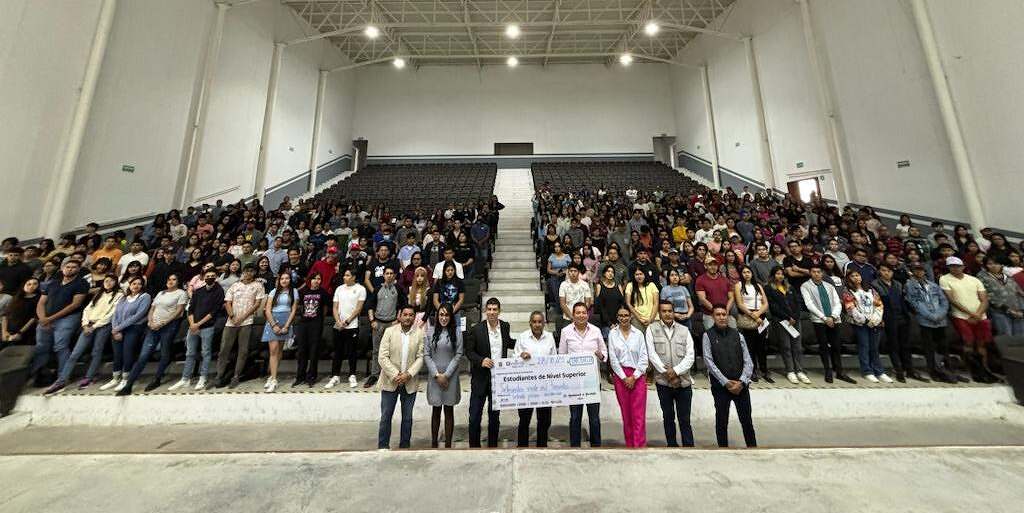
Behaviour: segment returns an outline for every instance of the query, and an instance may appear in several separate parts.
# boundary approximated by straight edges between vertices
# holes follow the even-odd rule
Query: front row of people
[[[662,412],[667,446],[678,447],[677,426],[683,447],[695,446],[690,414],[693,395],[691,369],[694,363],[694,341],[687,327],[676,321],[671,301],[661,301],[658,305],[659,319],[641,330],[626,306],[617,311],[617,323],[608,334],[607,344],[599,328],[588,322],[588,309],[583,302],[572,306],[573,323],[563,328],[557,348],[552,333],[544,331],[545,320],[541,311],[530,314],[529,329],[513,339],[508,323],[500,319],[501,304],[495,297],[485,304],[485,320],[471,327],[464,342],[449,305],[443,305],[422,329],[417,324],[412,306],[401,309],[396,324],[385,330],[381,340],[378,359],[380,367],[381,415],[378,436],[378,448],[389,448],[395,407],[401,402],[400,448],[410,448],[413,412],[422,367],[427,367],[426,397],[431,407],[431,447],[438,447],[441,421],[444,416],[444,447],[452,447],[454,406],[462,400],[457,368],[464,355],[470,361],[469,447],[481,447],[483,412],[487,407],[487,447],[498,446],[501,412],[492,406],[491,370],[498,358],[530,359],[539,356],[562,354],[591,354],[610,366],[616,396],[621,412],[626,447],[646,447],[647,373],[652,371]],[[729,314],[725,305],[713,305],[713,326],[703,333],[703,357],[709,373],[716,414],[716,436],[719,447],[728,447],[728,424],[731,405],[735,403],[747,447],[756,447],[749,387],[754,366],[742,334],[729,325]],[[532,420],[537,419],[536,447],[547,447],[552,407],[518,409],[517,446],[528,447]],[[600,401],[588,404],[570,406],[570,447],[581,447],[583,409],[588,413],[590,447],[601,447]]]

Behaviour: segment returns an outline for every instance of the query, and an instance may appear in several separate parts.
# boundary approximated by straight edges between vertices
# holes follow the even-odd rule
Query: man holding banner
[[[500,300],[492,297],[485,304],[485,321],[476,324],[469,332],[469,336],[465,344],[465,351],[471,365],[471,390],[469,412],[469,447],[480,447],[481,439],[481,426],[484,407],[488,402],[488,430],[487,441],[488,447],[497,447],[500,423],[500,410],[495,406],[492,394],[492,379],[491,372],[496,359],[507,358],[509,350],[513,349],[514,341],[509,333],[510,325],[506,322],[498,319],[501,309]]]
[[[535,356],[550,356],[556,354],[556,347],[552,333],[544,331],[545,322],[544,315],[538,311],[531,312],[529,323],[530,328],[519,335],[513,353],[523,361],[528,361]],[[537,412],[537,447],[547,447],[549,429],[551,422],[552,407],[548,406],[533,408],[519,408],[518,447],[529,447],[529,429],[534,410]]]
[[[607,348],[599,328],[588,322],[589,313],[586,303],[578,302],[572,306],[573,324],[562,329],[560,336],[559,354],[579,354],[594,355],[600,363],[607,361]],[[589,423],[590,447],[601,447],[600,412],[600,398],[599,393],[596,400],[586,404]],[[582,422],[583,404],[575,404],[570,406],[570,447],[580,447],[582,440]]]

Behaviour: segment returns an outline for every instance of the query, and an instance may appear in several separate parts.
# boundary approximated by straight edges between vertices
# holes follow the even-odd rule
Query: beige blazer
[[[378,382],[379,389],[391,392],[395,391],[397,387],[393,380],[401,371],[402,345],[402,330],[401,325],[397,323],[384,331],[380,343],[378,361],[381,368],[381,372]],[[418,374],[424,362],[424,333],[422,329],[413,327],[409,332],[410,339],[406,372],[412,376],[405,385],[407,393],[416,393],[418,389]]]

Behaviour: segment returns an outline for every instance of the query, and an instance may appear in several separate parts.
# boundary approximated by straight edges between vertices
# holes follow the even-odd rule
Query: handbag
[[[743,314],[738,314],[736,318],[736,325],[738,329],[745,330],[755,329],[759,326],[755,321],[748,316]]]

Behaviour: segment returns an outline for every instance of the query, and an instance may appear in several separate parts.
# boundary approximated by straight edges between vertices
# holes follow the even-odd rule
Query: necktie
[[[817,284],[817,287],[822,306],[822,310],[826,318],[832,316],[832,310],[828,294],[822,282]]]

